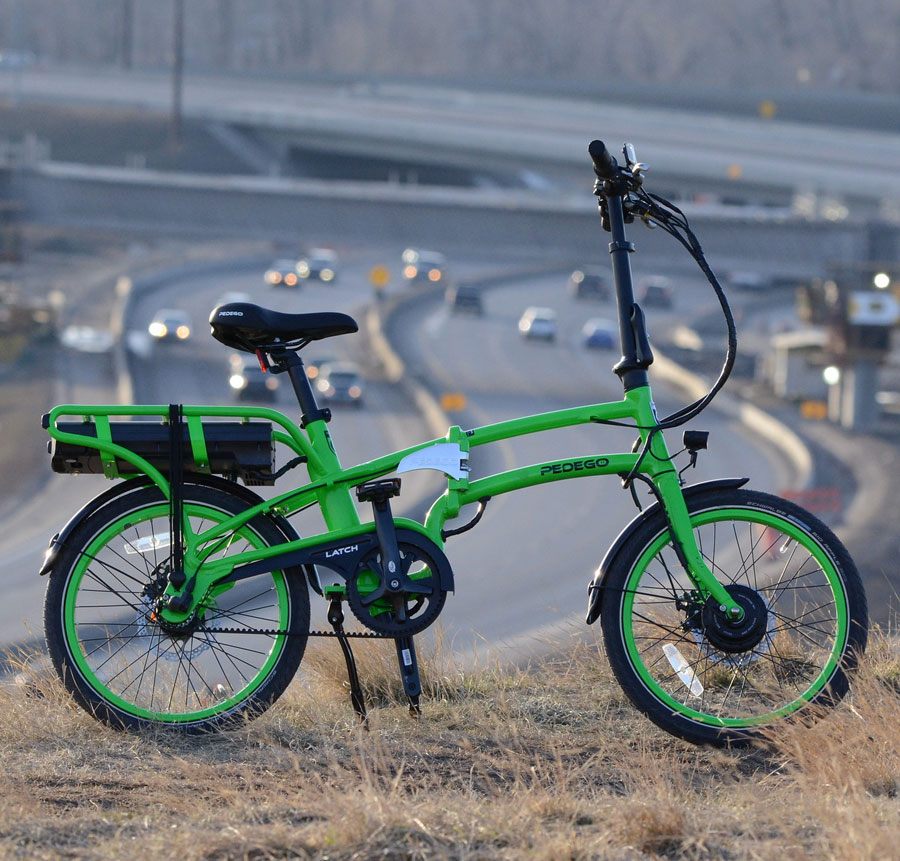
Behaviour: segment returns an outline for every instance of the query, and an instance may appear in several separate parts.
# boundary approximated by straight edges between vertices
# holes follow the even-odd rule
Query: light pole
[[[184,45],[184,0],[173,0],[173,54],[172,77],[172,105],[170,127],[170,148],[174,150],[180,149],[182,142],[182,105],[183,83]]]
[[[120,54],[119,58],[121,66],[125,69],[131,69],[133,64],[133,13],[134,9],[133,4],[134,0],[122,0],[120,26]]]

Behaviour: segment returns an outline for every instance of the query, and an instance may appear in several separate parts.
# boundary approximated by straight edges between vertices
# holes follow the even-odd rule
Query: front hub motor
[[[715,599],[709,598],[703,606],[702,615],[702,628],[706,639],[713,648],[726,653],[738,653],[752,651],[763,639],[767,634],[769,610],[765,600],[757,591],[743,584],[728,584],[725,589],[744,611],[744,617],[738,621],[731,621]]]

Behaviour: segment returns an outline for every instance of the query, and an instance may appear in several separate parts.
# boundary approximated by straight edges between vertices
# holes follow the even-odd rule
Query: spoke
[[[249,680],[235,663],[237,661],[250,668],[254,673],[258,671],[259,667],[239,656],[230,654],[230,649],[238,649],[244,651],[252,651],[245,647],[237,646],[230,644],[226,646],[220,642],[213,632],[208,632],[213,635],[213,648],[219,650],[225,658],[227,658],[241,675],[245,684]],[[259,654],[268,654],[266,653],[256,652]]]
[[[130,601],[124,598],[121,593],[117,591],[111,586],[101,579],[95,572],[89,568],[85,570],[85,575],[90,577],[96,582],[105,588],[109,592],[121,600],[123,604],[138,613],[143,613],[143,608],[138,604],[134,604]],[[131,593],[129,590],[128,594],[132,594],[137,595],[137,593]]]
[[[746,558],[743,552],[737,530],[736,523],[732,520],[732,528],[738,553],[741,559],[741,564],[740,573],[742,573],[749,584],[749,578],[747,575],[747,567]],[[731,582],[736,582],[738,575],[735,575],[735,579]]]
[[[795,543],[781,573],[778,580],[773,588],[773,595],[772,599],[769,603],[768,608],[771,608],[778,596],[777,590],[779,585],[780,585],[798,547],[799,547],[799,543]]]
[[[258,593],[233,606],[229,607],[229,611],[233,612],[242,606],[257,598],[261,597],[267,593],[275,590],[275,586],[272,585],[265,588],[265,589]],[[209,618],[217,618],[213,616]]]
[[[230,684],[230,680],[227,672],[222,664],[216,651],[213,647],[213,644],[208,632],[202,631],[203,636],[205,637],[206,641],[210,648],[210,654],[212,655],[222,674],[223,682]]]

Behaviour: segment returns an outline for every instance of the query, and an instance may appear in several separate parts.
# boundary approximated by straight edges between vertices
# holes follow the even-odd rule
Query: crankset
[[[439,564],[424,549],[401,541],[398,545],[400,564],[398,570],[390,571],[379,548],[375,548],[361,559],[356,572],[347,582],[347,602],[354,616],[369,629],[385,636],[411,636],[424,630],[437,619],[445,603],[447,591],[442,587]]]

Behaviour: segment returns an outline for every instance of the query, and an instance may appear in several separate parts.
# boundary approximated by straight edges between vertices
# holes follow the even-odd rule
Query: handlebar
[[[603,180],[612,179],[618,175],[618,164],[615,158],[611,155],[602,141],[598,140],[593,140],[589,145],[588,150],[593,162],[594,170],[598,179]]]

